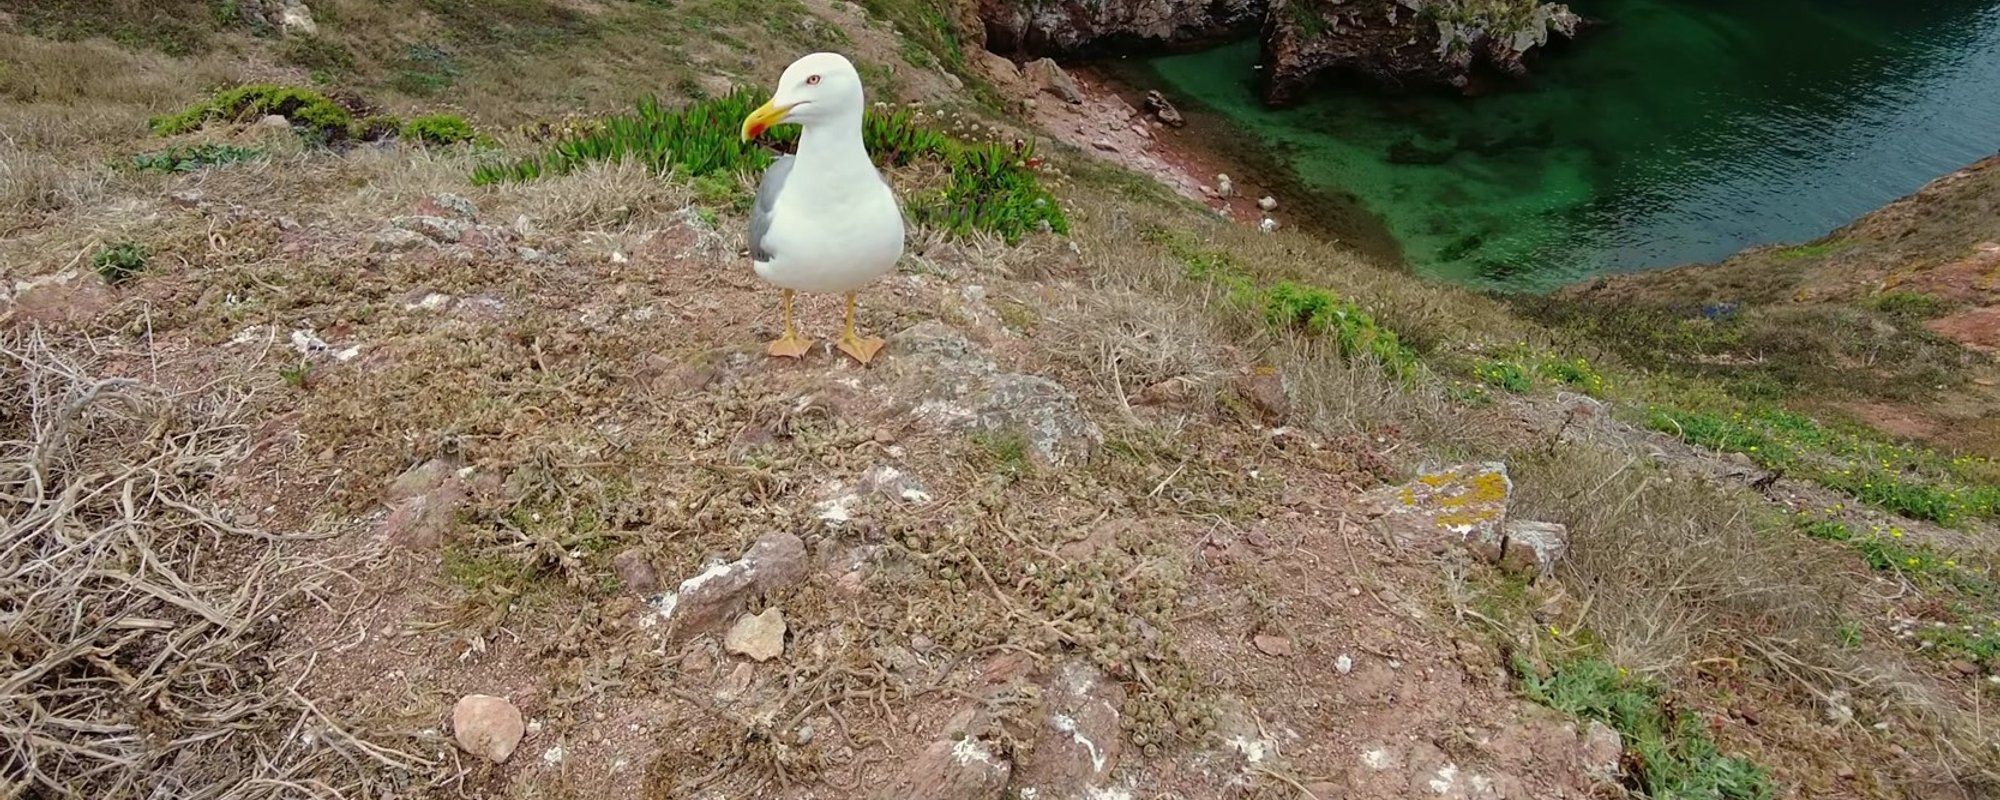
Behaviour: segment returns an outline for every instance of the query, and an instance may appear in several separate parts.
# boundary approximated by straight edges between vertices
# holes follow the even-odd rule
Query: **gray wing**
[[[762,262],[769,261],[774,254],[765,244],[764,239],[770,228],[774,217],[776,204],[795,161],[794,156],[786,155],[776,160],[765,172],[761,179],[750,215],[748,242],[753,261]]]

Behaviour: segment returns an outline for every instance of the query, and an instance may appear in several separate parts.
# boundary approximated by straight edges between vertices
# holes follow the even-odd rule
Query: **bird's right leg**
[[[783,312],[784,332],[779,338],[770,342],[767,351],[770,356],[796,358],[804,356],[811,348],[813,341],[799,334],[794,324],[793,307],[794,291],[786,288],[783,292]]]

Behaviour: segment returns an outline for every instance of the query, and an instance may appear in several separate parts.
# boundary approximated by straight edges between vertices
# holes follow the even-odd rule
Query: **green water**
[[[1151,76],[1173,94],[1263,143],[1257,151],[1315,194],[1350,197],[1386,227],[1413,268],[1427,275],[1504,289],[1541,290],[1597,274],[1718,260],[1749,245],[1813,239],[1958,167],[2000,150],[2000,0],[1584,0],[1571,7],[1609,24],[1536,63],[1530,84],[1477,98],[1449,96],[1394,97],[1328,88],[1296,108],[1265,109],[1253,95],[1255,42],[1150,60]]]

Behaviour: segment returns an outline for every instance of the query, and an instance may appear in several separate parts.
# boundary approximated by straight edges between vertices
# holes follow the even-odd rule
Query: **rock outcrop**
[[[1303,91],[1331,75],[1350,76],[1387,89],[1418,89],[1436,87],[1468,88],[1474,75],[1483,72],[1518,77],[1526,76],[1526,54],[1547,43],[1551,34],[1573,35],[1580,19],[1564,5],[1531,0],[1487,3],[1478,8],[1465,0],[1370,0],[1336,3],[1325,0],[1272,0],[1264,27],[1260,77],[1265,102],[1280,105],[1295,101]]]
[[[989,50],[1005,54],[1069,54],[1109,47],[1153,47],[1213,41],[1253,31],[1268,9],[1267,0],[1033,0],[979,0],[979,10]]]
[[[1476,74],[1525,75],[1525,58],[1555,35],[1572,36],[1581,20],[1563,4],[1524,0],[1206,0],[980,0],[979,11],[990,50],[1017,57],[1101,53],[1106,49],[1156,49],[1191,46],[1261,32],[1260,83],[1267,103],[1283,104],[1295,101],[1305,89],[1331,76],[1343,76],[1395,90],[1451,87],[1467,90]]]

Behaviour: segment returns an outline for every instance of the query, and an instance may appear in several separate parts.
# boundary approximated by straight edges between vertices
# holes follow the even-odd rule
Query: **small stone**
[[[440,193],[424,198],[416,207],[417,214],[423,216],[447,218],[470,221],[476,218],[478,210],[475,204],[465,197],[450,193]]]
[[[1219,196],[1227,198],[1234,194],[1234,188],[1232,180],[1228,174],[1219,174],[1216,176],[1215,187],[1216,191]]]
[[[756,615],[746,615],[740,618],[728,632],[724,641],[725,649],[732,654],[744,655],[758,662],[767,661],[783,653],[786,624],[781,611],[774,607]]]
[[[1351,673],[1354,667],[1353,659],[1348,654],[1342,654],[1335,659],[1335,668],[1338,673],[1342,675],[1346,675]]]
[[[1291,640],[1285,637],[1265,634],[1258,634],[1253,639],[1253,644],[1260,651],[1268,655],[1276,657],[1290,657],[1294,654]]]
[[[392,224],[397,228],[418,233],[438,243],[457,243],[469,227],[468,223],[461,220],[439,216],[418,215],[392,219]]]
[[[511,755],[525,734],[525,722],[519,709],[507,699],[489,695],[473,694],[462,697],[454,707],[452,726],[454,736],[460,747],[470,753],[484,757],[496,764],[505,762]]]
[[[1836,766],[1835,773],[1836,777],[1845,780],[1850,780],[1854,778],[1856,774],[1852,767],[1844,763]]]
[[[1505,545],[1499,560],[1502,566],[1517,573],[1545,576],[1551,574],[1559,561],[1566,555],[1568,547],[1568,532],[1566,526],[1556,523],[1510,520],[1504,525]]]
[[[1108,139],[1100,138],[1092,141],[1092,146],[1101,151],[1112,153],[1120,152],[1120,148]]]
[[[1259,230],[1263,233],[1273,233],[1279,227],[1279,223],[1274,219],[1266,217],[1259,222]]]
[[[754,666],[746,661],[737,664],[725,678],[715,693],[718,698],[727,700],[741,697],[749,691],[755,672]]]
[[[1978,665],[1968,660],[1961,659],[1957,659],[1948,663],[1953,670],[1962,675],[1971,676],[1979,674],[1981,670]]]
[[[1270,422],[1280,421],[1289,416],[1291,409],[1282,374],[1275,367],[1257,367],[1241,377],[1236,382],[1237,393]]]
[[[636,548],[629,548],[615,555],[611,565],[627,590],[641,596],[650,596],[657,593],[661,588],[655,571],[643,550]]]
[[[309,8],[302,0],[283,0],[279,21],[282,31],[288,35],[314,35],[318,33],[318,28]]]
[[[291,127],[291,121],[282,115],[274,114],[261,117],[255,125],[260,128],[279,129],[290,131]]]
[[[404,252],[432,245],[432,240],[423,234],[399,228],[393,228],[382,231],[375,236],[370,247],[371,252],[384,253]]]
[[[1621,736],[1617,731],[1599,722],[1592,720],[1582,734],[1580,756],[1585,773],[1600,781],[1612,782],[1617,780],[1623,749]]]
[[[1258,200],[1257,204],[1260,209],[1267,212],[1275,210],[1278,206],[1278,202],[1274,197],[1266,196]]]

